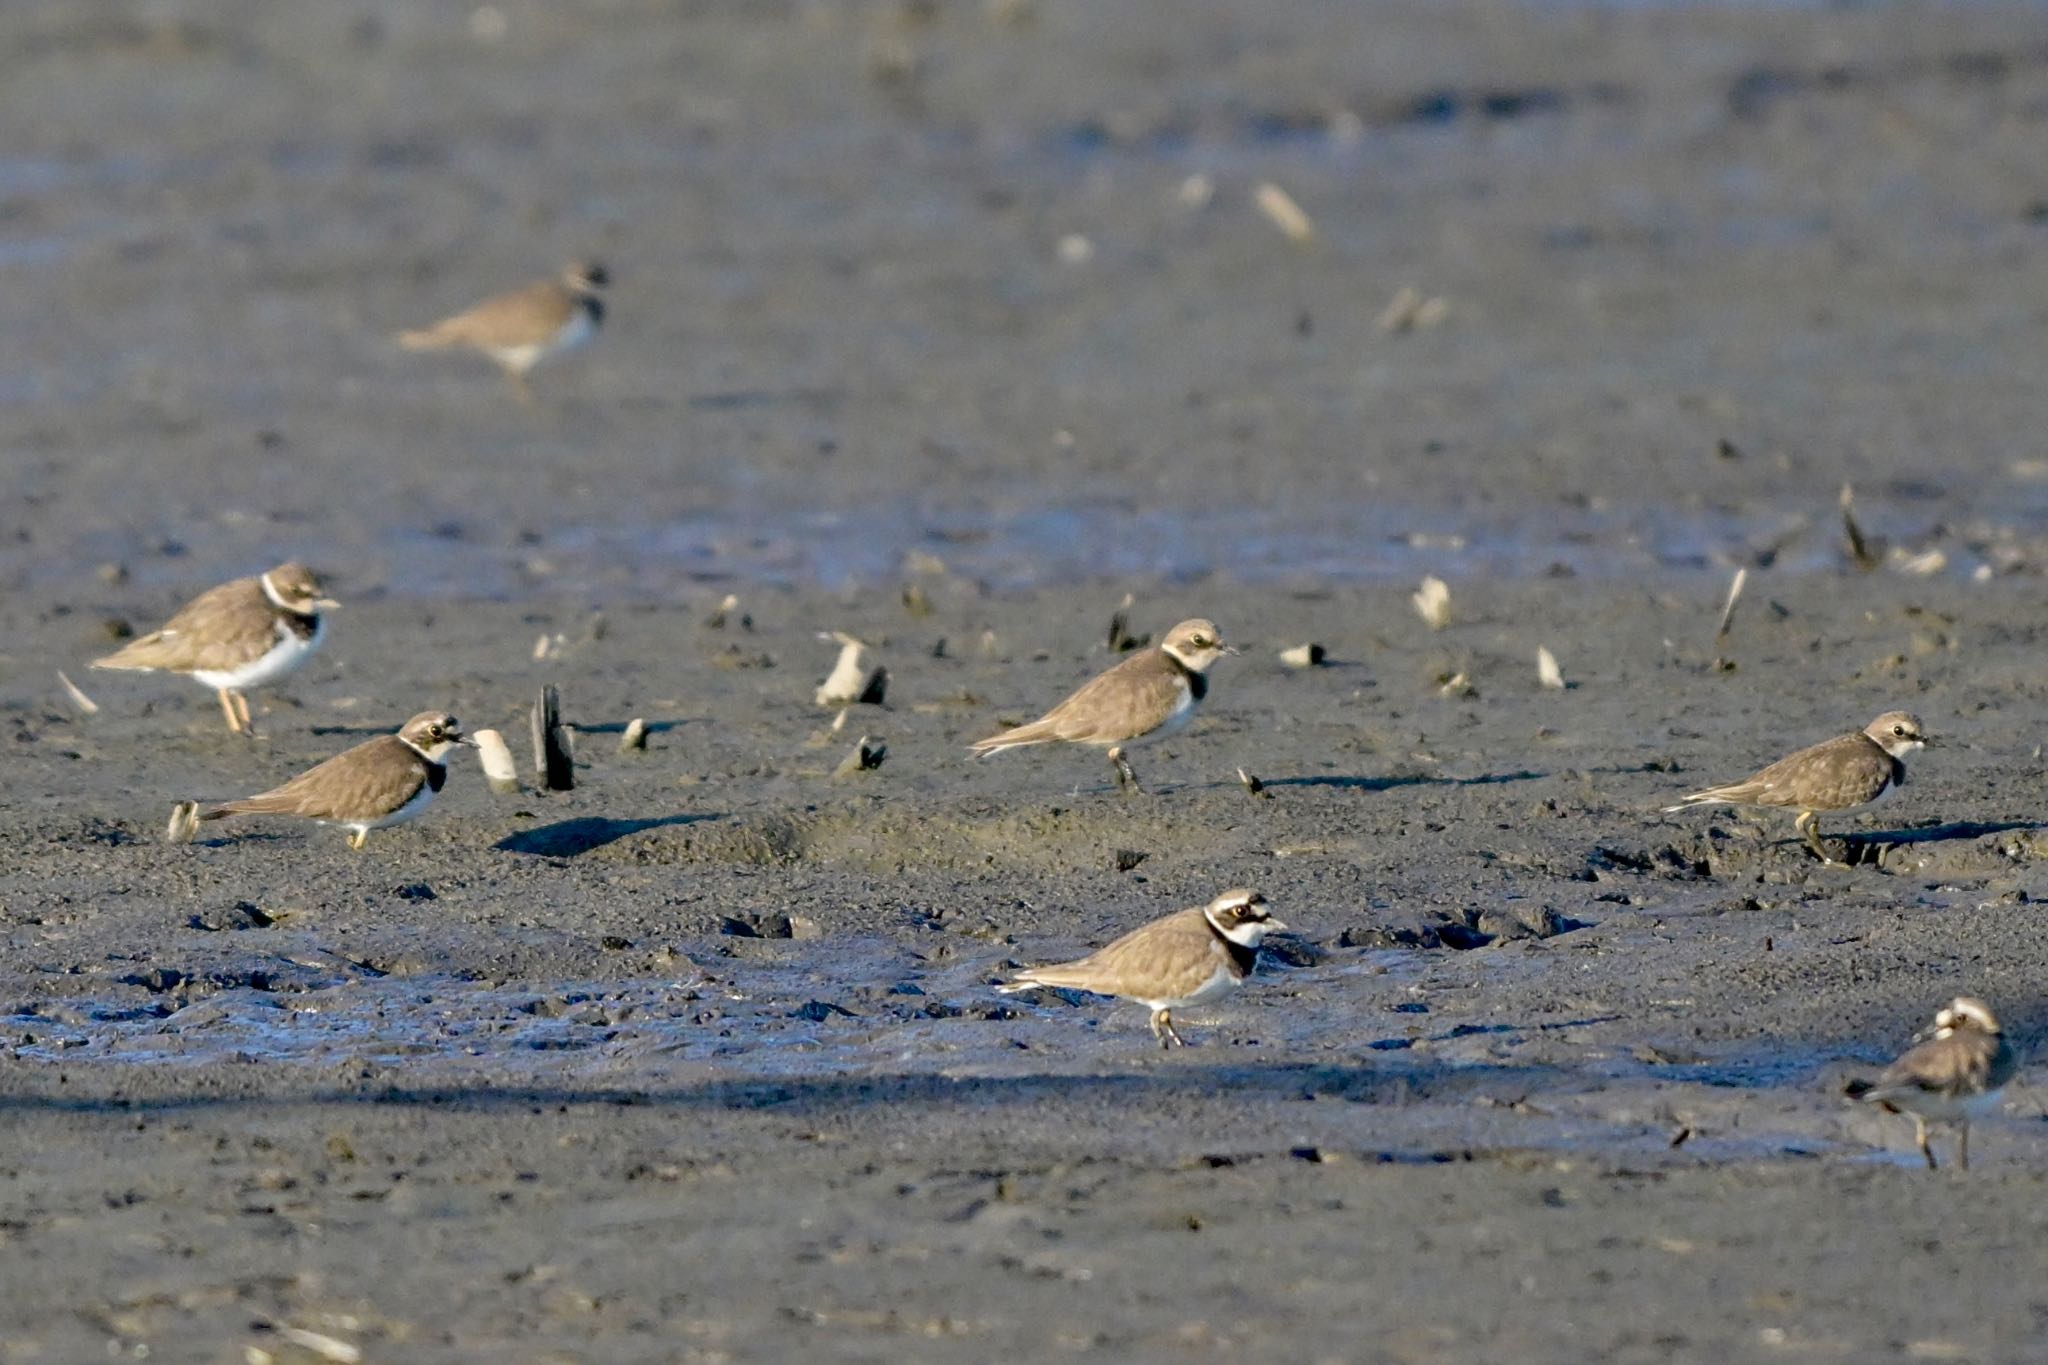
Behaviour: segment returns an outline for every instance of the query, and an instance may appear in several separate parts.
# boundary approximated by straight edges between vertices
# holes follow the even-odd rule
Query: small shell
[[[83,715],[89,716],[98,714],[101,708],[62,671],[58,670],[57,676],[72,706]]]
[[[1313,240],[1316,234],[1312,221],[1295,200],[1282,188],[1271,182],[1263,182],[1255,189],[1255,203],[1262,213],[1285,235],[1292,241],[1304,244]]]
[[[490,789],[501,794],[516,794],[521,790],[516,763],[508,744],[500,732],[493,729],[483,729],[473,733],[472,738],[477,746],[480,764]]]
[[[863,664],[864,645],[858,640],[841,632],[834,632],[822,638],[836,639],[842,646],[834,667],[815,694],[815,704],[826,707],[843,707],[857,702],[868,687],[869,676]]]
[[[1328,655],[1322,644],[1310,642],[1280,651],[1279,659],[1286,666],[1296,668],[1304,668],[1317,666],[1323,663]]]
[[[843,778],[878,769],[887,757],[887,746],[885,742],[862,735],[853,749],[836,768],[833,774],[834,778]]]
[[[1419,615],[1434,630],[1442,630],[1450,623],[1452,614],[1450,594],[1448,587],[1443,581],[1432,576],[1423,580],[1419,591],[1412,596],[1411,600]]]

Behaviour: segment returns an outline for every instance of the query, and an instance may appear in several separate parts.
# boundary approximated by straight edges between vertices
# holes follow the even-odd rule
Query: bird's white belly
[[[1204,1004],[1226,995],[1241,983],[1226,966],[1219,965],[1209,979],[1194,991],[1172,999],[1145,1000],[1141,1002],[1154,1009],[1164,1008],[1169,1009]]]
[[[320,646],[324,639],[326,619],[318,616],[311,637],[301,637],[284,622],[277,623],[279,640],[267,653],[238,670],[195,670],[192,675],[198,682],[212,689],[242,690],[262,686],[282,678],[299,668]]]
[[[418,792],[402,806],[386,815],[368,820],[336,820],[319,822],[342,825],[358,833],[387,828],[416,819],[433,801],[437,794],[430,784],[423,784]]]
[[[1961,1103],[1963,1114],[1969,1119],[1974,1121],[1999,1113],[2003,1106],[2003,1093],[2002,1089],[1974,1096]]]
[[[508,369],[523,374],[545,357],[578,347],[592,338],[596,329],[586,308],[577,307],[569,321],[550,338],[543,342],[517,346],[492,347],[489,352],[496,361]]]

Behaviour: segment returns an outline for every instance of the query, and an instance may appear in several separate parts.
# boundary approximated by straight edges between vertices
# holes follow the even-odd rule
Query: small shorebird
[[[1255,967],[1259,945],[1267,934],[1287,927],[1269,914],[1266,898],[1256,891],[1240,888],[1224,892],[1207,905],[1183,910],[1149,923],[1078,961],[1023,970],[997,990],[1006,994],[1036,987],[1071,989],[1133,1000],[1151,1009],[1151,1029],[1163,1048],[1183,1044],[1170,1019],[1172,1010],[1215,1000],[1239,986]]]
[[[1846,1089],[1851,1098],[1878,1105],[1891,1113],[1905,1113],[1914,1119],[1917,1145],[1930,1170],[1938,1166],[1929,1141],[1929,1124],[1948,1123],[1959,1128],[1958,1167],[1968,1170],[1968,1132],[1971,1119],[1996,1111],[2001,1090],[2018,1074],[2018,1060],[1994,1014],[1982,1000],[1959,996],[1938,1012],[1933,1027],[1874,1081],[1852,1081]]]
[[[1663,811],[1670,814],[1695,805],[1726,804],[1797,809],[1795,826],[1811,850],[1828,866],[1837,863],[1818,835],[1818,812],[1848,812],[1874,803],[1905,782],[1904,755],[1938,742],[1925,734],[1918,717],[1902,710],[1881,714],[1864,729],[1811,746],[1775,762],[1745,780],[1690,793]]]
[[[271,791],[217,806],[198,815],[200,820],[214,820],[237,814],[280,814],[349,828],[349,848],[361,850],[370,831],[403,823],[421,814],[445,784],[448,772],[443,757],[453,745],[474,745],[452,715],[429,711],[415,715],[395,734],[379,736],[326,760]]]
[[[523,402],[532,399],[526,376],[538,362],[589,341],[601,326],[606,310],[599,292],[609,284],[608,271],[595,263],[573,263],[559,276],[493,297],[430,326],[401,333],[397,342],[407,350],[470,348],[486,354],[504,370]]]
[[[1124,752],[1127,745],[1168,735],[1185,726],[1208,693],[1207,671],[1220,656],[1239,652],[1224,643],[1216,625],[1198,617],[1176,624],[1158,645],[1140,650],[1088,682],[1040,719],[976,742],[970,749],[977,758],[1012,748],[1057,741],[1104,746],[1122,787],[1142,790]]]
[[[254,732],[246,690],[276,681],[300,667],[323,642],[326,622],[320,613],[340,604],[322,596],[318,579],[302,565],[287,562],[259,576],[235,580],[207,591],[184,606],[165,625],[91,664],[96,669],[172,672],[186,674],[217,692],[231,732]]]

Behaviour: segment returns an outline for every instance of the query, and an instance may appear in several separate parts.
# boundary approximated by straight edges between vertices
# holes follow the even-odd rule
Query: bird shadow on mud
[[[279,1108],[310,1104],[432,1109],[438,1113],[568,1112],[571,1107],[639,1108],[704,1115],[765,1115],[773,1122],[831,1122],[847,1114],[874,1113],[923,1123],[951,1113],[961,1122],[1009,1127],[1014,1114],[1026,1128],[1056,1114],[1063,1130],[1078,1134],[1105,1121],[1122,1128],[1131,1113],[1168,1112],[1184,1118],[1223,1108],[1315,1101],[1365,1106],[1386,1117],[1370,1133],[1339,1141],[1344,1156],[1380,1164],[1427,1165],[1506,1159],[1560,1147],[1669,1147],[1668,1133],[1647,1131],[1639,1116],[1609,1120],[1607,1137],[1588,1139],[1584,1117],[1556,1118],[1540,1101],[1603,1092],[1614,1078],[1557,1064],[1443,1063],[1380,1053],[1371,1062],[1206,1066],[1164,1053],[1156,1064],[1110,1073],[955,1076],[924,1073],[812,1075],[741,1074],[681,1085],[481,1083],[289,1088],[263,1093],[205,1093],[148,1098],[51,1092],[0,1096],[0,1113],[42,1110],[71,1115],[116,1115],[126,1125],[138,1114]],[[1199,1148],[1199,1165],[1216,1169],[1285,1156],[1315,1162],[1326,1160],[1325,1148],[1248,1135]],[[1787,1084],[1782,1066],[1750,1071],[1740,1068],[1686,1077],[1696,1083],[1741,1090],[1774,1090]],[[1428,1115],[1452,1111],[1482,1116],[1450,1132]],[[1767,1135],[1759,1139],[1775,1155],[1780,1144]]]
[[[828,1113],[852,1108],[927,1105],[982,1110],[1007,1106],[1039,1107],[1064,1102],[1175,1100],[1317,1099],[1406,1105],[1426,1098],[1465,1101],[1492,1093],[1517,1098],[1537,1090],[1581,1090],[1598,1087],[1601,1079],[1551,1065],[1453,1064],[1399,1060],[1378,1053],[1370,1063],[1310,1063],[1267,1065],[1191,1065],[1175,1054],[1134,1044],[1136,1054],[1159,1059],[1141,1070],[975,1076],[922,1073],[809,1075],[756,1072],[679,1085],[469,1083],[394,1085],[339,1090],[330,1086],[282,1087],[265,1093],[169,1095],[153,1098],[62,1093],[0,1095],[0,1112],[36,1109],[81,1113],[179,1110],[306,1103],[433,1106],[478,1111],[568,1105],[654,1106],[698,1110]]]
[[[1973,840],[1984,836],[2019,831],[2036,831],[2048,829],[2048,825],[2032,821],[2010,821],[1988,822],[1957,821],[1911,829],[1886,831],[1848,832],[1842,836],[1852,841],[1877,845],[1903,845],[1962,840]]]
[[[512,834],[493,845],[497,850],[547,857],[574,857],[646,830],[714,821],[725,818],[723,812],[674,815],[647,819],[613,819],[602,817],[576,817]]]
[[[1844,861],[1852,865],[1881,862],[1888,849],[1949,842],[1972,842],[1982,837],[2020,831],[2031,832],[2048,829],[2048,825],[2029,821],[1972,822],[1956,821],[1910,829],[1894,830],[1848,831],[1831,836],[1842,845]],[[1796,838],[1785,842],[1796,844],[1800,842]]]
[[[578,722],[576,728],[581,734],[622,734],[628,727],[630,721],[603,721],[599,722]],[[645,733],[651,736],[664,734],[691,724],[706,723],[688,718],[663,720],[643,721]]]
[[[1324,787],[1370,791],[1381,791],[1411,786],[1440,785],[1471,787],[1543,779],[1547,774],[1528,770],[1464,777],[1417,775],[1384,776],[1318,775],[1260,779],[1265,788],[1295,787]]]

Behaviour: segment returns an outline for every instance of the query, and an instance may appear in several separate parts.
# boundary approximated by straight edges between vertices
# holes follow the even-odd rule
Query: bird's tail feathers
[[[1916,1087],[1909,1085],[1888,1085],[1866,1081],[1851,1081],[1845,1087],[1845,1092],[1851,1098],[1866,1103],[1876,1104],[1888,1110],[1896,1112],[1896,1102],[1908,1096]]]
[[[454,344],[456,340],[444,323],[428,327],[403,331],[397,335],[396,341],[401,348],[412,351],[444,348]]]
[[[1664,813],[1675,813],[1695,806],[1715,804],[1731,804],[1737,799],[1729,794],[1731,789],[1723,788],[1714,788],[1690,793],[1682,797],[1678,803],[1662,808]]]
[[[975,757],[987,756],[1011,748],[1028,746],[1049,741],[1055,737],[1049,729],[1041,728],[1042,723],[1032,723],[977,741],[969,746],[971,755]]]
[[[203,821],[215,820],[238,814],[262,814],[291,813],[295,807],[293,801],[268,794],[261,795],[224,802],[200,813],[197,818]]]
[[[152,656],[164,639],[160,631],[129,641],[120,649],[90,662],[88,667],[98,670],[133,671],[153,671],[159,667],[159,658]]]

